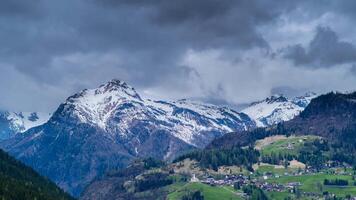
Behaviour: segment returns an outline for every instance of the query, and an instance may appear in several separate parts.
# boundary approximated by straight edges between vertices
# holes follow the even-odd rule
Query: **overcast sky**
[[[241,104],[264,98],[274,93],[300,94],[309,91],[321,93],[333,90],[344,91],[356,90],[356,0],[339,0],[335,1],[319,0],[311,1],[277,0],[135,0],[0,0],[0,109],[19,111],[52,111],[70,95],[84,88],[92,88],[113,78],[124,80],[138,90],[141,95],[155,99],[169,99],[192,98],[220,104]]]

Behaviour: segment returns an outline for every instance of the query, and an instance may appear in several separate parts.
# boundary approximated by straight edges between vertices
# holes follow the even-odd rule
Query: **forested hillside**
[[[0,149],[0,199],[5,200],[30,200],[34,199],[39,200],[70,200],[74,199],[59,188],[52,182],[45,178],[41,176],[31,168],[26,166],[20,162],[10,156],[6,153]]]

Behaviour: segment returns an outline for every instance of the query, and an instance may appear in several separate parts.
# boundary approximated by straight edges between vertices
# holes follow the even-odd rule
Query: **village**
[[[303,184],[297,181],[293,182],[293,181],[282,184],[283,183],[277,183],[273,181],[268,181],[271,179],[275,180],[283,176],[294,177],[307,175],[311,176],[321,174],[346,175],[355,177],[349,172],[341,170],[336,170],[341,168],[346,169],[346,168],[350,169],[350,166],[345,166],[338,163],[328,163],[323,166],[323,170],[307,167],[306,169],[289,173],[287,172],[281,174],[275,174],[270,172],[266,172],[262,174],[255,173],[251,172],[248,175],[244,174],[234,174],[226,175],[222,178],[215,178],[211,176],[201,179],[197,178],[195,174],[192,175],[190,182],[198,182],[212,186],[217,187],[228,186],[232,187],[237,190],[241,189],[245,186],[254,186],[268,192],[286,192],[295,194],[297,193],[305,197],[315,198],[319,198],[327,196],[331,197],[335,194],[329,193],[325,193],[321,194],[317,191],[313,192],[301,192],[298,188],[302,186]],[[356,199],[356,197],[350,197],[350,199]],[[241,195],[245,195],[242,192]]]
[[[246,176],[242,174],[236,175],[226,175],[224,179],[214,179],[213,177],[209,177],[203,180],[199,180],[194,173],[190,181],[193,182],[199,182],[210,185],[211,186],[231,186],[239,189],[245,186],[249,185],[253,185],[266,191],[274,191],[278,192],[287,191],[293,192],[293,188],[294,189],[302,184],[299,182],[292,182],[285,184],[287,185],[272,183],[270,183],[266,181],[260,180],[256,178],[252,179],[251,178],[250,176]],[[267,180],[266,176],[264,176],[264,180]]]

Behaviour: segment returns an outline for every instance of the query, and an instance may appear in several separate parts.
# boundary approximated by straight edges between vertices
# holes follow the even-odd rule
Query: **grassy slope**
[[[267,181],[285,184],[289,182],[301,182],[303,185],[300,187],[301,191],[310,192],[315,192],[322,193],[317,185],[322,185],[323,191],[327,191],[335,194],[339,196],[344,196],[348,194],[356,195],[356,186],[353,186],[352,176],[344,175],[318,174],[312,174],[314,175],[292,176],[283,176],[279,178],[274,178]],[[281,139],[265,146],[261,150],[262,154],[267,155],[274,153],[288,153],[293,155],[297,154],[304,141],[311,141],[319,137],[316,136],[303,136],[293,137],[293,136],[286,139]],[[273,174],[277,174],[282,175],[286,172],[296,171],[298,169],[294,169],[288,168],[289,169],[280,168],[276,168],[272,165],[268,165],[262,166],[262,165],[258,167],[257,171],[262,174],[265,172],[272,172]],[[333,186],[324,186],[323,183],[324,179],[344,179],[349,181],[349,185],[345,187]],[[271,192],[268,194],[275,199],[284,199],[289,193]],[[289,143],[294,143],[293,146],[294,148],[289,150],[285,148]],[[302,138],[303,142],[299,142]]]
[[[267,192],[268,195],[270,199],[277,200],[283,200],[292,194],[288,193],[289,192]]]
[[[274,153],[281,153],[295,155],[299,152],[300,149],[303,145],[305,141],[313,141],[313,140],[318,138],[317,136],[313,136],[309,135],[310,136],[297,136],[299,137],[293,136],[289,137],[285,139],[281,139],[277,141],[273,142],[273,143],[263,147],[261,151],[262,155],[269,155],[273,152]],[[288,143],[290,143],[293,147],[293,149],[287,149]]]
[[[177,200],[179,199],[185,194],[189,191],[199,190],[203,193],[204,197],[205,200],[220,200],[224,199],[231,200],[229,199],[238,200],[242,199],[241,197],[235,194],[232,188],[228,187],[215,187],[200,183],[187,183],[187,184],[180,188],[174,192],[168,195],[168,199],[171,200]]]

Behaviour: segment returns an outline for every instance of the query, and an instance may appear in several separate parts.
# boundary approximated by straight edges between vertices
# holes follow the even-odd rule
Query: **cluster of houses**
[[[282,192],[286,191],[294,193],[296,188],[300,187],[302,184],[299,182],[291,182],[284,184],[272,183],[266,180],[273,178],[279,178],[280,175],[269,172],[265,172],[263,175],[259,176],[261,178],[252,178],[249,176],[241,174],[233,175],[227,175],[223,178],[219,179],[216,179],[212,177],[208,177],[200,180],[193,174],[190,182],[198,182],[206,184],[213,186],[235,186],[237,185],[242,188],[244,186],[250,185],[254,185],[259,188],[265,191],[274,192]],[[344,175],[352,175],[356,176],[349,171],[343,170],[331,170],[334,169],[338,169],[334,167],[336,166],[345,168],[349,168],[351,167],[340,163],[335,162],[331,163],[331,162],[324,166],[332,171],[326,171],[321,173],[326,173]],[[307,167],[306,169],[293,172],[286,172],[282,174],[285,176],[298,176],[308,174],[315,174],[320,173],[320,171],[311,167]],[[316,198],[320,198],[324,196],[317,192],[303,192],[300,194],[307,197]],[[328,198],[334,194],[327,194]],[[356,200],[356,197],[351,197],[350,199]],[[253,176],[253,173],[249,174]]]
[[[213,186],[222,186],[226,185],[233,186],[237,184],[238,185],[242,187],[242,186],[249,185],[254,185],[257,187],[267,191],[277,191],[275,192],[289,191],[294,190],[292,189],[301,185],[301,183],[299,182],[292,182],[285,184],[287,185],[272,183],[266,182],[262,180],[252,179],[252,180],[247,176],[241,174],[237,175],[226,175],[224,179],[215,179],[212,177],[205,178],[204,180],[199,180],[193,173],[191,180],[191,182],[199,182]]]
[[[207,179],[200,181],[203,183],[215,186],[229,185],[233,186],[235,183],[239,183],[241,185],[246,185],[250,183],[250,182],[247,177],[241,174],[239,175],[226,175],[224,179],[217,180],[211,177],[205,178]]]
[[[264,182],[260,184],[258,183],[257,182],[256,186],[266,191],[272,191],[281,192],[285,190],[285,186],[281,184],[272,183]]]

